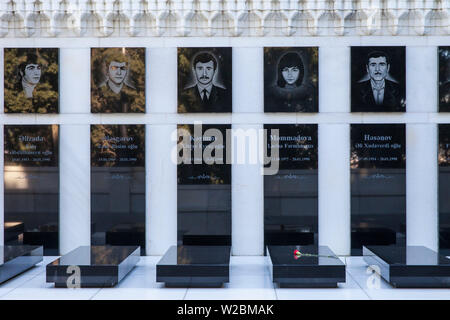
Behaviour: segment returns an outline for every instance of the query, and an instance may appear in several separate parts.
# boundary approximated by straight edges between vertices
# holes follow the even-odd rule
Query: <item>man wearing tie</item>
[[[196,85],[187,88],[181,93],[179,107],[179,112],[231,112],[231,95],[227,92],[226,88],[220,87],[214,84],[214,80],[218,67],[217,59],[211,54],[207,52],[199,52],[194,58],[192,64],[192,72],[195,76],[196,80]]]

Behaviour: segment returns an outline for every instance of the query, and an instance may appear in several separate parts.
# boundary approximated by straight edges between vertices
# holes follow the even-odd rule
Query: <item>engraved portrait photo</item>
[[[406,112],[406,84],[405,47],[351,47],[351,112]]]
[[[264,112],[318,112],[318,47],[266,47],[264,50]]]
[[[145,113],[145,48],[124,48],[91,48],[91,113]]]
[[[58,113],[59,109],[59,49],[55,48],[4,48],[4,113]]]
[[[208,112],[221,113],[232,112],[232,48],[178,48],[178,113],[189,113]]]
[[[444,47],[439,47],[438,51],[439,57],[439,112],[450,112],[450,46]]]

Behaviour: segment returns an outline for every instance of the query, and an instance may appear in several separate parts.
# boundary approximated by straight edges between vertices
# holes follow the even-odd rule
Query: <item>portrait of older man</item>
[[[364,63],[364,67],[358,65],[364,69],[365,74],[356,81],[352,82],[352,112],[404,112],[406,106],[404,85],[401,84],[399,80],[391,74],[391,67],[393,63],[389,54],[385,51],[378,49],[368,52]],[[404,64],[404,60],[396,63]],[[355,73],[352,73],[352,81],[354,78]],[[402,75],[404,80],[404,75],[399,74],[400,79]],[[352,51],[352,59],[354,52]]]
[[[5,57],[4,74],[5,113],[58,113],[58,86],[59,50],[55,48],[4,48]]]
[[[145,48],[93,48],[91,51],[91,112],[96,113],[122,113],[145,112]]]
[[[214,53],[213,50],[200,50],[194,53],[194,48],[187,52],[182,50],[182,57],[186,57],[190,52],[191,58],[189,72],[185,75],[179,72],[179,91],[178,112],[231,112],[231,80],[228,85],[225,74],[231,79],[231,53],[228,64],[223,60],[228,60],[228,48],[219,48],[215,50],[226,50],[224,54],[218,53]],[[179,65],[179,69],[183,70],[183,66]],[[182,60],[179,55],[179,63]]]

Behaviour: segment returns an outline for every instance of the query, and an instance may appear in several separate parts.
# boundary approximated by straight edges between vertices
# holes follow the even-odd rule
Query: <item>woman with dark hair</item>
[[[276,78],[272,86],[265,90],[265,112],[317,112],[316,97],[316,90],[314,86],[308,79],[307,70],[305,70],[305,63],[300,53],[293,51],[288,51],[281,55],[277,63],[276,73]]]
[[[277,83],[279,87],[284,88],[295,88],[301,85],[303,81],[304,73],[304,66],[301,58],[298,53],[294,52],[288,52],[282,56],[278,64],[278,72]]]

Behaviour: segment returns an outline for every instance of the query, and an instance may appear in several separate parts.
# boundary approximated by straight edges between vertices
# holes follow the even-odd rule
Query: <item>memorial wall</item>
[[[450,89],[450,55],[448,31],[427,13],[422,33],[406,28],[403,15],[395,32],[381,22],[378,30],[375,23],[367,30],[360,26],[353,28],[348,15],[332,29],[321,18],[311,24],[292,16],[292,35],[283,27],[278,37],[268,21],[251,16],[245,24],[241,18],[227,29],[212,19],[210,32],[228,32],[236,37],[211,37],[199,31],[209,29],[200,23],[170,28],[169,22],[156,21],[151,27],[133,26],[136,38],[126,34],[116,37],[122,29],[114,23],[79,24],[79,33],[56,32],[55,26],[27,28],[32,34],[17,34],[4,27],[0,44],[3,112],[0,117],[3,128],[3,181],[2,238],[4,243],[43,244],[46,255],[65,253],[80,245],[98,244],[141,245],[141,254],[163,254],[169,246],[177,244],[231,245],[235,255],[262,255],[266,244],[328,245],[337,255],[361,254],[362,245],[393,245],[418,244],[450,251],[447,159]],[[191,163],[176,163],[176,153],[189,140]],[[261,174],[272,165],[259,158],[264,153],[278,164],[276,174]],[[222,142],[204,135],[215,128],[221,133]],[[256,141],[257,157],[251,154],[252,141]],[[152,28],[160,30],[162,36],[154,37],[150,32]],[[199,139],[194,132],[199,122],[202,126]],[[203,154],[211,151],[212,163]],[[243,161],[235,160],[245,153]],[[272,152],[275,144],[279,154]]]

